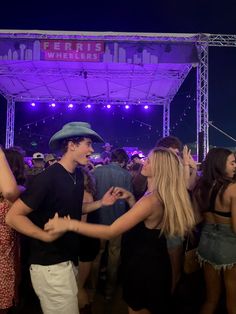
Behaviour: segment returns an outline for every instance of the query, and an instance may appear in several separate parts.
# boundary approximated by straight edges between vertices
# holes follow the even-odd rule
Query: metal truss
[[[32,31],[22,30],[0,30],[0,38],[9,38],[13,39],[17,38],[32,39],[45,39],[57,39],[64,40],[62,39],[77,40],[93,40],[112,41],[143,42],[195,42],[199,36],[199,34],[187,34],[165,33],[147,33],[113,32],[93,32],[61,31],[50,31],[36,30]]]
[[[201,37],[200,41],[202,44],[206,43],[209,45],[207,46],[222,47],[236,47],[236,35],[231,35],[215,34],[211,34],[206,37],[204,36]]]
[[[168,101],[166,101],[163,106],[163,137],[165,137],[169,135],[170,133],[170,102]]]
[[[48,103],[52,102],[61,103],[72,103],[80,105],[85,105],[89,104],[99,106],[104,105],[108,105],[120,106],[127,105],[142,106],[146,105],[150,106],[159,105],[161,106],[165,104],[166,100],[167,99],[155,96],[149,98],[141,99],[139,98],[130,100],[126,98],[118,97],[120,98],[112,98],[106,99],[98,97],[86,97],[88,96],[80,97],[75,97],[71,96],[70,98],[66,97],[54,98],[48,96],[42,97],[34,97],[36,98],[21,96],[23,97],[19,97],[15,98],[15,102],[33,102],[31,101],[42,103]],[[10,97],[10,95],[1,94],[6,98]]]
[[[190,42],[194,43],[198,42],[203,44],[207,42],[209,46],[220,46],[235,47],[236,35],[224,34],[193,33],[151,33],[109,32],[93,32],[63,31],[47,31],[39,30],[35,31],[19,30],[0,30],[0,38],[15,39],[15,38],[34,39],[63,39],[90,40],[115,41],[139,42],[141,41],[144,42]]]
[[[6,130],[6,140],[5,147],[8,148],[13,146],[14,144],[14,129],[15,111],[15,102],[13,98],[12,97],[8,97],[10,98],[7,98],[7,111]]]
[[[22,76],[40,75],[43,76],[58,76],[58,71],[62,71],[64,77],[80,78],[84,79],[84,72],[86,72],[86,76],[90,78],[97,79],[115,79],[124,79],[135,80],[152,79],[159,80],[164,78],[167,79],[179,79],[181,73],[177,70],[169,69],[162,70],[158,69],[158,73],[154,73],[153,69],[134,70],[131,74],[131,70],[123,70],[123,71],[111,69],[107,70],[99,69],[100,70],[93,69],[86,71],[82,69],[73,69],[55,68],[47,69],[23,68],[19,68],[15,69],[10,67],[10,65],[0,65],[0,75],[3,77],[14,78],[17,76],[21,77]],[[181,75],[182,78],[182,72]]]
[[[197,117],[197,155],[200,162],[206,155],[209,149],[208,118],[208,44],[203,44],[197,48],[199,48],[199,57],[200,63],[197,69],[197,106],[196,111]],[[201,152],[199,151],[201,148]]]
[[[199,56],[200,63],[197,67],[197,106],[196,110],[197,114],[197,155],[200,162],[206,155],[209,149],[209,119],[208,96],[208,47],[236,47],[236,35],[207,34],[200,34],[199,40],[197,44]]]

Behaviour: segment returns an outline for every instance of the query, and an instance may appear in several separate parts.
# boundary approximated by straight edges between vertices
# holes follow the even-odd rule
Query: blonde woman
[[[71,219],[58,218],[58,214],[45,225],[45,229],[50,233],[55,234],[58,232],[74,231],[85,235],[107,239],[114,237],[124,233],[122,243],[122,258],[123,296],[129,308],[129,314],[170,313],[168,308],[171,289],[171,268],[166,243],[165,235],[172,236],[178,235],[182,237],[193,228],[195,221],[193,212],[186,187],[184,181],[183,166],[179,159],[174,153],[167,149],[163,148],[155,148],[150,153],[143,166],[142,172],[148,179],[148,192],[135,204],[133,195],[125,190],[120,188],[115,188],[114,192],[117,197],[126,199],[130,205],[131,209],[109,226],[90,224]]]

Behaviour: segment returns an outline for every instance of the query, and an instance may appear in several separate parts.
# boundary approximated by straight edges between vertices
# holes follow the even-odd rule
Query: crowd
[[[236,300],[234,296],[236,287],[236,187],[235,178],[236,166],[234,153],[224,148],[212,148],[200,166],[195,162],[188,147],[183,145],[178,138],[171,136],[160,138],[145,158],[135,153],[130,158],[123,148],[114,149],[108,142],[103,146],[104,150],[99,160],[92,162],[90,157],[94,153],[92,142],[103,142],[102,138],[86,122],[70,122],[51,137],[49,144],[51,153],[45,155],[39,152],[33,154],[31,164],[26,163],[19,147],[4,149],[0,147],[0,293],[0,314],[7,313],[20,304],[22,296],[19,289],[26,280],[29,268],[30,282],[40,302],[41,308],[44,314],[92,314],[91,304],[98,285],[99,275],[105,274],[104,298],[108,301],[114,297],[118,282],[121,282],[123,298],[127,305],[129,314],[166,314],[175,313],[175,303],[179,286],[183,277],[185,256],[190,242],[194,249],[193,262],[197,262],[204,275],[205,289],[204,299],[199,310],[201,314],[215,314],[222,299],[229,314],[236,314]]]

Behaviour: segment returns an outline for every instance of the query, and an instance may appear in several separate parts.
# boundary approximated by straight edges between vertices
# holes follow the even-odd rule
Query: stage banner
[[[42,60],[51,61],[56,61],[89,62],[100,62],[102,56],[104,52],[104,43],[101,41],[87,41],[65,40],[44,40],[40,42],[40,51]]]
[[[0,60],[22,60],[45,61],[87,62],[127,63],[140,65],[145,64],[170,63],[190,63],[195,64],[199,62],[196,45],[192,43],[181,43],[165,42],[161,43],[151,42],[135,42],[113,41],[89,40],[51,39],[8,39],[10,38],[0,40]]]

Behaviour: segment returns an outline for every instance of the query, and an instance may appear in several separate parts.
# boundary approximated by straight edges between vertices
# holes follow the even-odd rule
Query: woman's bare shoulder
[[[150,205],[151,206],[155,206],[162,205],[162,202],[158,194],[159,193],[152,192],[148,192],[150,193],[146,193],[140,200],[141,201],[145,202],[145,203]]]
[[[236,182],[232,182],[234,183],[230,183],[227,188],[226,191],[227,193],[231,194],[235,194],[236,197]]]

